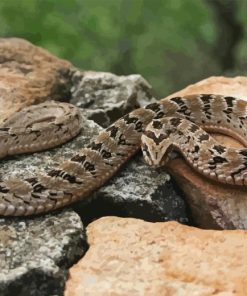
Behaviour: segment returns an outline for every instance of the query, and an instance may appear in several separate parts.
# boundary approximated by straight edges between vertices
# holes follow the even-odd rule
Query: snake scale
[[[105,183],[141,146],[146,161],[155,167],[165,165],[172,156],[173,151],[179,151],[193,168],[206,177],[221,183],[243,186],[247,185],[247,148],[235,149],[226,147],[220,144],[206,132],[220,132],[232,136],[240,141],[243,145],[247,147],[247,102],[228,96],[204,94],[164,99],[157,103],[152,103],[142,108],[136,109],[118,120],[94,138],[88,146],[79,150],[70,160],[65,161],[59,166],[45,173],[40,173],[31,178],[21,179],[0,177],[0,215],[7,216],[17,216],[32,215],[47,212],[64,206],[84,198],[91,192]],[[65,142],[79,133],[82,125],[82,118],[78,109],[72,105],[64,103],[49,102],[25,108],[4,121],[0,128],[0,158],[10,155],[31,152],[47,149]]]

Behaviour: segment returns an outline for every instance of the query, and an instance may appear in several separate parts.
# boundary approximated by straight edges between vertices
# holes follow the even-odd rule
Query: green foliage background
[[[206,1],[200,0],[58,0],[0,0],[0,33],[2,37],[14,36],[24,38],[37,45],[42,46],[58,56],[69,60],[75,65],[85,70],[109,71],[119,74],[139,73],[145,77],[153,87],[157,96],[162,97],[185,86],[208,76],[226,74],[234,75],[246,74],[247,44],[245,35],[236,51],[236,64],[230,73],[224,73],[219,65],[214,50],[217,34],[217,24],[212,10]],[[247,21],[245,13],[247,5],[245,0],[237,0],[239,5],[238,14],[239,21],[246,27]]]

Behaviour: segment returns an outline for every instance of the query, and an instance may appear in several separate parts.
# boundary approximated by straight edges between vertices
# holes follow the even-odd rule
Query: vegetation
[[[145,77],[153,87],[158,97],[162,97],[200,79],[213,75],[242,75],[246,74],[247,56],[247,44],[244,29],[247,25],[247,20],[245,14],[247,4],[245,0],[62,0],[58,1],[54,0],[1,0],[0,5],[0,33],[3,38],[12,36],[24,38],[37,45],[44,47],[59,57],[67,59],[82,69],[89,70],[109,71],[121,75],[139,73]]]

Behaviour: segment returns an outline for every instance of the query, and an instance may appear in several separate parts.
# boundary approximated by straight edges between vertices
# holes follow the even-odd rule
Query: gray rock
[[[64,210],[59,213],[25,219],[21,218],[17,219],[0,219],[0,296],[11,295],[25,296],[30,295],[40,296],[47,295],[63,295],[64,285],[67,275],[67,269],[83,255],[87,248],[85,241],[85,236],[80,218],[72,210]]]
[[[148,104],[154,99],[151,93],[151,87],[145,79],[141,75],[118,76],[111,73],[87,71],[83,72],[78,71],[74,73],[72,80],[73,81],[72,94],[72,98],[71,102],[84,109],[84,115],[88,118],[93,120],[103,127],[107,127],[113,122],[125,114],[138,107]]]
[[[76,205],[75,209],[80,215],[84,223],[86,224],[98,217],[112,215],[126,217],[131,217],[140,218],[149,221],[166,221],[175,220],[186,224],[190,223],[184,201],[171,180],[169,175],[163,169],[157,170],[151,169],[144,161],[140,153],[131,160],[104,186],[95,192],[88,198]]]

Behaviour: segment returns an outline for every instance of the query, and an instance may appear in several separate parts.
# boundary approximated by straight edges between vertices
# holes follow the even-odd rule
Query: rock
[[[45,50],[35,46],[25,40],[16,38],[0,38],[0,61],[1,65],[0,70],[0,122],[18,110],[19,110],[25,106],[42,102],[46,100],[55,100],[68,101],[70,97],[71,79],[73,68],[69,62],[59,59]]]
[[[27,219],[23,218],[15,219],[0,219],[0,296],[16,295],[21,296],[33,295],[37,296],[50,295],[63,295],[64,285],[67,275],[67,270],[69,266],[76,261],[83,255],[87,248],[83,226],[79,217],[73,211],[65,210],[55,214],[49,214],[45,216],[35,217]]]
[[[144,219],[148,221],[162,221],[175,220],[187,224],[191,223],[185,202],[181,196],[180,192],[176,191],[174,184],[170,181],[170,176],[163,171],[157,171],[153,169],[149,169],[143,160],[141,155],[137,155],[106,184],[90,196],[74,206],[75,211],[82,217],[83,224],[87,224],[96,218],[109,215],[115,215],[125,217],[132,217]]]
[[[214,76],[210,77],[195,83],[195,84],[190,85],[183,89],[179,91],[168,96],[168,98],[171,98],[176,96],[180,96],[192,94],[200,94],[198,93],[207,94],[219,94],[228,96],[231,95],[235,97],[237,97],[241,99],[246,99],[246,93],[247,77],[243,76],[239,76],[231,78],[226,77],[222,76]]]
[[[246,190],[240,189],[229,185],[219,184],[208,179],[195,172],[182,158],[173,160],[169,163],[167,168],[169,172],[186,195],[186,199],[190,207],[195,224],[202,228],[221,229],[247,229],[247,195]],[[241,77],[230,78],[220,77],[210,77],[171,95],[167,98],[192,94],[206,93],[226,95],[246,99],[247,95],[247,77]],[[236,141],[229,137],[217,134],[212,134],[221,144],[232,147],[244,147]]]
[[[83,72],[78,71],[74,73],[72,80],[73,81],[72,94],[72,103],[84,109],[84,115],[88,118],[93,120],[104,127],[108,127],[113,122],[127,113],[136,108],[147,104],[154,100],[151,93],[151,87],[148,83],[142,76],[138,75],[118,76],[111,73],[87,71]]]
[[[235,231],[224,231],[202,230],[182,225],[175,222],[152,223],[134,219],[125,219],[114,217],[106,217],[98,220],[89,225],[87,232],[88,240],[90,247],[85,256],[75,265],[70,270],[70,277],[66,284],[65,296],[98,295],[203,295],[235,295],[242,296],[246,295],[247,287],[246,271],[247,261],[246,247],[247,243],[247,232],[239,230]]]

